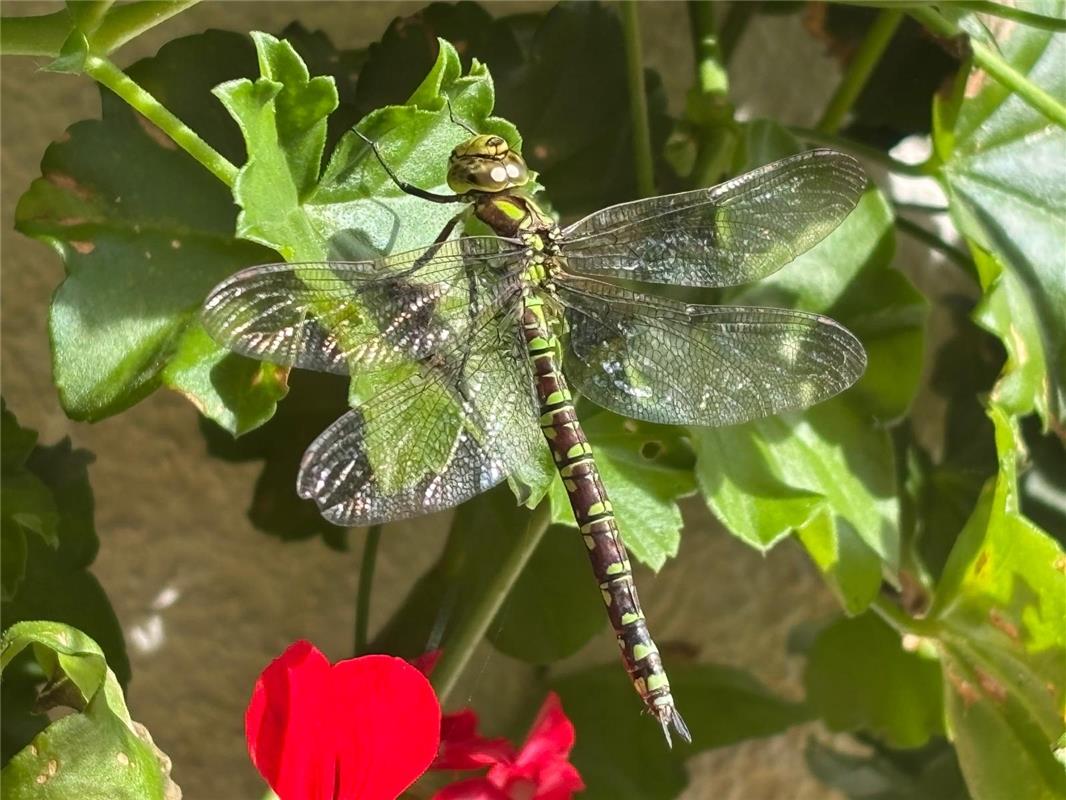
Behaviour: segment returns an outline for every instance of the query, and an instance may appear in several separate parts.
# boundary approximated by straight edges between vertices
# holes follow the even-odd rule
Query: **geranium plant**
[[[305,798],[673,798],[701,780],[693,755],[807,726],[806,770],[845,797],[1066,798],[1066,454],[1066,14],[1062,0],[924,4],[686,3],[687,27],[667,29],[668,51],[691,50],[694,68],[664,81],[643,59],[640,27],[661,12],[655,4],[560,4],[526,12],[437,3],[393,22],[368,49],[351,49],[296,22],[273,32],[213,30],[167,41],[155,55],[127,65],[121,48],[176,16],[197,20],[195,2],[60,3],[43,16],[4,6],[0,51],[101,85],[101,112],[44,146],[39,177],[20,189],[14,228],[53,247],[65,268],[47,309],[54,395],[2,408],[3,785],[5,798],[177,798],[185,769],[199,787],[212,778],[166,756],[168,731],[138,725],[125,638],[106,594],[89,570],[99,550],[86,452],[67,439],[47,446],[27,424],[54,429],[52,409],[78,422],[103,422],[165,388],[183,395],[202,417],[208,459],[263,462],[249,516],[256,527],[285,539],[316,537],[362,550],[351,657],[332,661],[305,640],[289,646],[253,685],[224,687],[249,703],[245,731],[252,764],[282,800]],[[856,333],[868,353],[868,371],[851,391],[808,410],[721,429],[652,426],[582,405],[584,423],[633,559],[655,573],[679,553],[683,503],[708,508],[725,532],[759,552],[794,546],[833,593],[838,614],[800,613],[791,643],[803,675],[789,691],[757,681],[755,657],[720,665],[702,619],[675,619],[671,679],[694,740],[667,751],[617,663],[595,644],[565,663],[604,628],[603,605],[588,575],[562,484],[547,477],[533,494],[502,485],[458,507],[442,552],[385,620],[370,621],[378,547],[388,528],[341,532],[295,494],[302,449],[378,379],[356,374],[350,385],[234,355],[213,341],[199,320],[209,290],[238,269],[260,263],[372,258],[430,243],[456,210],[400,193],[365,143],[386,141],[392,169],[415,187],[443,190],[450,149],[469,135],[461,126],[502,138],[536,170],[540,202],[565,221],[624,200],[704,187],[817,144],[858,157],[873,178],[849,218],[823,242],[762,283],[685,296],[687,301],[792,307],[834,317]],[[736,54],[749,36],[787,22],[834,56],[833,86],[806,128],[750,92],[738,108]],[[456,692],[481,642],[510,658],[491,662],[501,672],[532,664],[500,707]],[[922,180],[941,206],[904,198],[902,181]],[[744,617],[744,597],[716,603]],[[759,58],[774,63],[786,48],[768,48]],[[248,792],[262,789],[246,764]],[[290,630],[270,642],[310,637]],[[478,731],[492,714],[494,736]]]

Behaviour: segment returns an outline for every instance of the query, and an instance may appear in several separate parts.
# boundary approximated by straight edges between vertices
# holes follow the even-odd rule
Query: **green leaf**
[[[462,505],[455,514],[443,553],[435,564],[416,582],[406,599],[373,642],[372,650],[415,657],[429,648],[448,647],[451,622],[461,620],[481,597],[481,592],[528,523],[530,514],[515,504],[512,494],[502,485]],[[589,573],[584,545],[573,529],[554,526],[547,531],[489,627],[488,639],[503,653],[533,664],[547,664],[573,654],[606,623],[602,602]]]
[[[583,544],[573,528],[556,525],[549,528],[509,593],[489,631],[488,638],[500,652],[532,664],[550,664],[574,654],[607,623],[602,600],[591,575]]]
[[[73,449],[68,438],[48,447],[37,445],[27,453],[24,446],[36,440],[35,432],[19,428],[12,414],[3,408],[5,455],[20,449],[24,455],[23,477],[35,480],[52,513],[51,528],[55,540],[47,542],[39,537],[23,538],[25,576],[0,607],[5,623],[10,625],[21,620],[48,619],[77,627],[100,642],[121,683],[125,685],[129,681],[130,671],[121,630],[106,595],[88,568],[96,557],[98,544],[93,522],[93,495],[88,481],[87,466],[93,460],[90,452]],[[8,505],[5,494],[5,548],[9,547],[6,518],[19,510],[14,503]],[[8,563],[6,549],[3,570],[6,587],[13,565]],[[9,470],[5,467],[3,478],[6,492]],[[19,434],[8,435],[17,428]]]
[[[250,157],[239,176],[234,195],[242,209],[238,228],[240,235],[273,246],[288,260],[310,260],[348,256],[366,257],[386,252],[397,252],[431,242],[456,210],[403,194],[376,162],[368,147],[352,132],[342,138],[314,190],[306,191],[307,171],[292,166],[314,163],[327,112],[336,105],[336,94],[324,92],[325,83],[306,82],[306,72],[292,66],[298,59],[288,44],[260,34],[256,41],[262,63],[288,63],[289,72],[222,84],[215,91],[242,129]],[[454,114],[480,130],[499,133],[515,145],[521,145],[514,127],[490,116],[493,99],[492,83],[485,68],[477,64],[463,77],[457,54],[447,42],[441,42],[439,60],[406,105],[377,109],[359,124],[360,130],[378,143],[393,169],[408,181],[430,191],[445,189],[448,153],[470,134],[450,121],[446,99],[450,101]],[[315,136],[293,142],[285,132],[298,124],[289,118],[300,103],[308,103],[313,112]],[[300,153],[288,154],[285,146],[296,146]],[[300,124],[306,128],[312,120],[304,117]]]
[[[397,18],[374,47],[359,78],[358,101],[363,111],[398,102],[406,96],[407,86],[426,72],[436,57],[435,39],[441,38],[462,44],[460,56],[491,65],[496,89],[497,111],[521,130],[525,140],[523,154],[533,170],[537,170],[555,205],[569,218],[636,196],[624,43],[617,10],[598,3],[555,4],[547,13],[522,13],[496,18],[474,3],[446,4],[437,2],[408,17]],[[653,153],[661,153],[672,123],[666,110],[666,99],[656,72],[645,70]]]
[[[461,505],[455,513],[444,550],[437,562],[419,579],[399,608],[375,639],[371,648],[372,652],[386,652],[409,658],[422,654],[425,650],[447,645],[451,622],[461,620],[480,596],[481,591],[528,522],[529,514],[516,504],[511,491],[501,485]],[[502,609],[491,629],[509,626]],[[542,576],[541,586],[554,586],[551,576]],[[583,547],[578,540],[575,549]]]
[[[810,738],[805,751],[806,761],[812,773],[824,783],[855,800],[969,800],[970,796],[965,785],[954,750],[942,738],[918,749],[892,750],[872,742],[874,751],[867,755],[857,755],[852,752],[843,752]]]
[[[912,748],[924,745],[932,736],[944,733],[942,687],[939,665],[934,660],[903,649],[899,635],[870,611],[856,618],[838,620],[820,632],[809,652],[804,678],[808,703],[831,729],[838,731],[864,730],[874,733],[893,747]]]
[[[1062,255],[1066,250],[1066,161],[1060,156],[1066,147],[1066,132],[979,68],[960,74],[954,96],[935,107],[934,142],[952,218],[975,252],[985,251],[993,256],[979,265],[985,300],[977,314],[978,321],[1002,340],[1010,355],[999,400],[1010,413],[1021,415],[1038,411],[1046,427],[1062,424],[1066,410],[1066,276]],[[1066,96],[1066,37],[1047,30],[998,19],[990,21],[987,30],[1000,54],[1013,68],[1056,98]],[[1062,0],[1045,0],[1027,6],[1027,10],[1053,17],[1063,16]]]
[[[1062,797],[1066,790],[1066,773],[1054,754],[1055,744],[1063,732],[1063,712],[1066,694],[1066,557],[1060,545],[1019,513],[1016,480],[1017,435],[1007,411],[993,405],[989,413],[995,425],[1000,475],[986,489],[949,558],[927,617],[939,641],[947,686],[945,701],[950,729],[968,785],[977,799],[1013,796],[1040,798]]]
[[[77,692],[78,709],[47,726],[27,747],[15,754],[0,774],[4,787],[4,797],[16,800],[63,800],[74,797],[96,800],[167,798],[181,792],[169,777],[170,759],[155,747],[146,729],[131,720],[120,687],[96,642],[76,629],[54,622],[22,622],[8,628],[0,641],[0,669],[6,668],[23,649],[32,646],[33,653],[54,688],[65,684]]]
[[[2,472],[0,484],[0,534],[5,556],[2,564],[3,576],[0,582],[0,599],[7,600],[12,598],[24,573],[27,544],[26,533],[33,533],[53,549],[58,546],[58,513],[50,491],[25,465],[34,449],[37,436],[36,432],[21,427],[0,397],[1,436],[3,441]]]
[[[697,456],[697,479],[710,507],[734,535],[763,551],[795,530],[849,613],[860,613],[875,596],[883,568],[896,569],[899,549],[894,457],[883,421],[904,414],[917,388],[921,367],[925,304],[907,280],[889,266],[892,256],[892,217],[886,199],[872,186],[846,221],[824,241],[773,276],[754,285],[725,292],[723,299],[731,303],[795,307],[827,314],[848,326],[862,341],[870,359],[866,374],[849,393],[808,410],[721,429],[693,428],[690,433]],[[780,150],[792,139],[768,122],[748,125],[745,149],[753,167],[789,154]]]
[[[16,228],[53,246],[64,260],[67,276],[53,297],[49,322],[56,384],[65,412],[76,420],[99,420],[130,406],[163,384],[177,389],[230,430],[245,430],[267,419],[283,389],[283,375],[277,367],[239,368],[203,369],[199,375],[190,375],[190,361],[221,361],[226,353],[199,334],[198,310],[210,287],[240,267],[271,259],[271,252],[233,239],[235,210],[226,188],[155,128],[108,91],[102,92],[102,119],[76,123],[63,140],[50,145],[42,161],[42,175],[22,197],[16,211]],[[205,109],[207,96],[201,92],[197,106],[182,85],[230,77],[239,60],[231,52],[249,49],[243,37],[215,33],[170,43],[157,56],[130,67],[130,76],[145,83],[162,102],[177,99],[175,110],[194,129],[204,122],[205,134],[239,148],[232,134],[218,128],[218,111]],[[233,380],[241,379],[239,409],[233,408]]]
[[[206,439],[209,455],[233,462],[262,461],[262,467],[251,498],[233,497],[233,503],[248,503],[247,517],[257,529],[286,541],[322,536],[328,546],[341,551],[347,550],[348,531],[324,520],[314,502],[297,496],[295,479],[304,453],[309,444],[346,409],[347,384],[341,376],[298,370],[291,373],[289,393],[268,424],[236,439],[227,431],[207,420],[202,421],[201,430]],[[242,364],[254,363],[243,359]]]
[[[604,411],[582,414],[583,427],[592,446],[603,483],[609,493],[619,527],[627,548],[633,557],[657,571],[667,559],[677,554],[683,520],[676,500],[694,492],[696,488],[691,469],[690,450],[678,429],[626,419]],[[576,524],[562,480],[556,477],[550,489],[553,522],[572,526]]]
[[[670,676],[672,692],[693,735],[693,746],[664,751],[661,731],[652,719],[638,713],[640,702],[624,673],[614,664],[599,666],[552,680],[551,687],[560,694],[563,707],[579,734],[571,757],[587,786],[582,798],[641,798],[645,800],[664,800],[677,797],[688,783],[683,760],[694,752],[731,745],[744,740],[776,734],[810,718],[804,706],[776,697],[745,672],[707,663],[671,667]]]

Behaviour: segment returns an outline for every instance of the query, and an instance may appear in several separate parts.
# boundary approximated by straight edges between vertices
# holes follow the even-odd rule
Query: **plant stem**
[[[969,41],[973,56],[973,62],[1005,87],[1013,91],[1026,102],[1060,126],[1066,128],[1066,107],[1053,96],[1034,83],[1025,75],[1019,72],[997,53],[993,48],[971,37]],[[956,27],[931,7],[925,6],[916,6],[908,9],[908,13],[927,28],[938,35],[949,37],[957,36],[959,32]]]
[[[639,21],[637,4],[635,0],[625,0],[621,6],[627,68],[627,79],[630,101],[631,122],[638,195],[643,198],[655,194],[653,163],[642,58]]]
[[[114,92],[171,138],[178,145],[230,188],[234,185],[238,169],[211,147],[193,131],[109,60],[101,56],[91,55],[86,59],[84,71],[91,77]]]
[[[758,5],[748,0],[735,0],[730,3],[724,20],[721,26],[718,38],[720,51],[720,58],[723,65],[728,64],[755,10]]]
[[[21,55],[57,57],[63,44],[73,29],[73,22],[66,9],[45,15],[21,17],[4,17],[0,23],[0,55]]]
[[[724,93],[721,78],[725,73],[718,61],[720,52],[715,31],[713,5],[709,0],[689,0],[687,6],[694,61],[697,90],[702,93]]]
[[[92,47],[95,52],[110,53],[142,33],[196,4],[200,0],[140,0],[140,1],[116,7],[110,10],[91,39]]]
[[[484,636],[511,589],[548,528],[550,521],[550,504],[546,499],[534,511],[525,530],[516,540],[513,547],[476,604],[472,606],[453,634],[447,638],[439,661],[433,672],[432,681],[442,705],[455,686],[460,675],[473,653],[474,649]]]
[[[81,15],[80,26],[84,32],[88,26],[90,32],[90,45],[93,52],[99,54],[109,54],[143,32],[196,4],[200,0],[141,0],[115,7],[108,2],[98,2],[78,8]],[[74,27],[74,20],[69,11],[64,10],[45,15],[21,17],[4,17],[0,26],[0,54],[58,57],[62,46]]]
[[[367,645],[371,594],[377,553],[383,526],[379,524],[370,527],[366,534],[358,584],[355,617],[354,655],[358,656],[366,651]]]
[[[920,636],[935,636],[939,630],[939,626],[931,620],[919,619],[908,616],[900,607],[883,594],[878,594],[872,602],[870,608],[888,624],[901,634],[910,634]]]
[[[930,231],[920,225],[905,217],[897,215],[894,223],[899,230],[936,250],[976,279],[977,273],[976,267],[972,259],[966,252],[940,238]]]
[[[849,64],[841,82],[815,128],[824,133],[836,134],[849,110],[858,97],[891,40],[903,17],[903,11],[887,8],[881,11]]]
[[[892,172],[913,177],[930,177],[932,173],[922,164],[909,164],[894,158],[884,151],[866,144],[844,137],[826,133],[813,129],[791,126],[787,129],[799,139],[817,144],[822,144],[857,154],[871,161],[877,162]]]
[[[1051,17],[1028,11],[1000,2],[990,2],[986,0],[954,0],[955,7],[963,7],[977,12],[1012,20],[1027,26],[1048,30],[1054,32],[1066,32],[1066,19]]]

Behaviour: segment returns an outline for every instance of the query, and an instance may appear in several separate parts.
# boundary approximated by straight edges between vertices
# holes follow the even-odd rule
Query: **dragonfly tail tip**
[[[682,739],[687,743],[691,744],[692,740],[690,731],[677,709],[671,706],[664,709],[657,715],[661,725],[668,748],[672,749],[673,745],[673,741],[671,733],[671,728]]]

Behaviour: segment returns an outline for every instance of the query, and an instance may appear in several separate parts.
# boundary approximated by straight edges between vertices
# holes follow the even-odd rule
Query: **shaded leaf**
[[[745,672],[709,664],[674,665],[670,672],[671,688],[694,739],[691,747],[680,746],[670,751],[663,750],[662,733],[655,721],[637,712],[641,703],[622,670],[612,663],[553,679],[549,686],[560,694],[563,705],[579,734],[571,757],[587,786],[583,798],[640,798],[647,800],[675,798],[688,783],[683,760],[694,752],[724,746],[748,739],[773,735],[809,718],[804,706],[777,698]]]
[[[50,446],[35,445],[27,452],[24,445],[36,441],[36,432],[18,428],[14,416],[4,407],[4,448],[10,455],[18,446],[25,455],[23,478],[35,481],[50,511],[52,539],[48,542],[35,535],[23,540],[25,578],[0,606],[5,625],[23,620],[48,619],[76,627],[99,641],[121,684],[125,686],[131,676],[121,629],[108,599],[98,581],[88,570],[99,549],[93,519],[93,499],[87,469],[94,457],[87,451],[73,448],[68,438]],[[4,468],[5,559],[2,567],[6,586],[16,564],[8,562],[7,515],[21,516],[15,498],[8,502],[7,488],[9,472]]]
[[[894,747],[912,748],[924,745],[932,736],[943,733],[942,683],[938,664],[927,657],[903,650],[899,635],[870,611],[856,618],[838,620],[819,633],[808,655],[804,678],[808,703],[832,730],[864,730],[875,734]]]
[[[1046,427],[1061,425],[1066,404],[1066,276],[1062,255],[1066,250],[1066,161],[1060,156],[1066,147],[1066,131],[982,70],[974,67],[960,74],[953,96],[938,102],[935,110],[934,143],[954,222],[976,253],[985,300],[975,318],[1002,340],[1010,355],[1002,386],[997,389],[998,401],[1013,414],[1039,413]],[[1054,98],[1066,96],[1066,39],[1060,34],[998,18],[989,18],[983,28],[1000,55],[1014,68]],[[1063,16],[1062,0],[1042,0],[1026,6],[1029,11],[1052,17]],[[982,258],[982,250],[993,258]]]
[[[812,773],[824,783],[855,800],[969,800],[970,796],[965,785],[954,750],[941,738],[919,749],[891,750],[875,743],[869,756],[842,752],[811,738],[805,750],[806,761]]]

